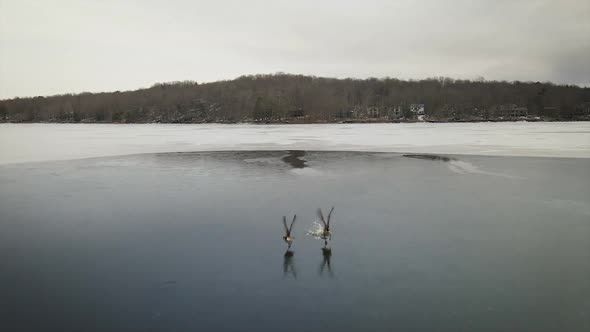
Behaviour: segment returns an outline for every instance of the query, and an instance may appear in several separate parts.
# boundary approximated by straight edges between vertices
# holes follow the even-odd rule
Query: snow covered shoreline
[[[0,164],[75,159],[143,153],[233,150],[305,150],[350,151],[487,155],[492,156],[524,156],[590,158],[590,122],[504,122],[500,123],[430,123],[328,124],[287,125],[217,124],[57,124],[0,124]]]

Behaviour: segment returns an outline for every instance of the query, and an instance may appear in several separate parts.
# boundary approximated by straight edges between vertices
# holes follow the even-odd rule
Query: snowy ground
[[[252,125],[248,124],[232,125],[213,124],[193,125],[137,124],[0,124],[0,164],[56,160],[62,160],[143,153],[230,150],[287,150],[291,149],[312,150],[365,151],[518,156],[567,157],[590,158],[590,122],[546,123],[518,123],[480,123],[446,124],[417,123],[413,124],[327,124],[305,125]]]

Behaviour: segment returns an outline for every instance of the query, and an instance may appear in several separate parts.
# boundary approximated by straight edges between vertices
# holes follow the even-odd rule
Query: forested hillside
[[[283,74],[244,76],[232,80],[201,84],[189,81],[156,84],[150,88],[123,92],[67,94],[46,97],[18,98],[0,101],[0,121],[9,122],[100,122],[143,123],[148,122],[181,123],[259,121],[264,122],[328,122],[351,121],[367,122],[376,121],[413,121],[417,119],[431,121],[465,121],[525,119],[534,120],[588,120],[590,116],[590,89],[576,86],[534,82],[511,82],[455,80],[446,78],[407,81],[389,78],[381,79],[339,79]]]

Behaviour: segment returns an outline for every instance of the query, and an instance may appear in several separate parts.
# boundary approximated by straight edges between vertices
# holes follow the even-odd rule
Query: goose
[[[321,209],[318,208],[317,213],[319,218],[323,225],[323,230],[321,236],[321,238],[325,240],[326,241],[329,239],[331,239],[331,235],[330,226],[331,215],[334,209],[334,207],[332,207],[327,217],[327,221],[325,220]]]
[[[289,248],[290,248],[294,239],[291,235],[292,228],[294,223],[296,219],[296,215],[294,215],[293,219],[289,227],[288,228],[287,223],[286,216],[283,216],[283,222],[285,230],[285,236],[283,236],[283,240],[287,243]]]

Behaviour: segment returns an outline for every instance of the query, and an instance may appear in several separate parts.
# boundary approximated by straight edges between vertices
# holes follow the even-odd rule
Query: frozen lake
[[[590,331],[590,123],[418,124],[326,125],[184,125],[0,124],[0,291],[4,310],[0,310],[0,331],[263,331],[508,331]],[[335,206],[329,252],[321,241],[306,235],[316,222],[315,209]],[[292,255],[286,255],[281,218],[297,214]]]
[[[0,124],[0,164],[39,161],[60,160],[159,152],[173,152],[249,150],[302,150],[400,152],[510,156],[590,157],[590,122],[542,123],[516,123],[414,124],[334,124],[294,125],[257,125],[243,124],[229,125],[213,124],[193,125],[141,124]]]
[[[166,153],[52,162],[0,165],[0,292],[4,306],[0,314],[2,331],[263,331],[500,331],[590,331],[590,159],[470,156],[409,157],[393,153],[251,151],[247,152]],[[315,211],[319,206],[325,210],[334,205],[330,256],[321,251],[324,243],[305,234],[316,220]],[[281,218],[297,213],[292,256],[285,256]]]

